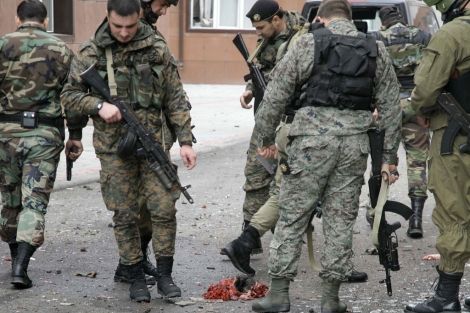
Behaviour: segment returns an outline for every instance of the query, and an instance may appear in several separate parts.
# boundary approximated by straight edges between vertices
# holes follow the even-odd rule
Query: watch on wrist
[[[98,111],[103,107],[104,101],[99,101],[96,107],[97,111]]]

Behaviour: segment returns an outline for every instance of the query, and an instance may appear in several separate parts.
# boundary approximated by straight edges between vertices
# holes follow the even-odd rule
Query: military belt
[[[295,115],[289,115],[283,114],[281,118],[281,122],[285,123],[286,124],[291,124],[293,122]]]
[[[42,125],[47,126],[60,128],[58,127],[63,126],[63,119],[62,117],[56,118],[50,118],[38,116],[38,125]],[[2,122],[21,123],[22,117],[22,113],[18,113],[14,114],[0,114],[0,122]],[[62,121],[62,124],[59,122]]]

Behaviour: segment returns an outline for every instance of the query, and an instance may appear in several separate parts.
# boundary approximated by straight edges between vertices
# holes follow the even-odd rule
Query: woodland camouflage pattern
[[[176,232],[176,212],[175,203],[181,193],[175,186],[168,191],[149,167],[145,159],[138,158],[134,155],[123,160],[115,154],[120,136],[125,130],[125,121],[107,124],[97,113],[95,107],[102,96],[93,88],[91,94],[87,93],[87,87],[81,83],[80,74],[94,64],[102,77],[107,75],[107,62],[105,52],[107,46],[112,46],[113,62],[118,98],[128,103],[137,103],[141,106],[135,111],[143,124],[150,132],[154,133],[158,141],[162,143],[162,127],[164,135],[166,152],[173,143],[162,110],[167,111],[168,119],[174,128],[180,143],[190,143],[192,139],[189,108],[184,96],[182,85],[178,75],[176,62],[163,39],[157,35],[147,23],[140,22],[135,36],[129,43],[123,44],[118,43],[110,36],[108,23],[106,19],[91,39],[80,46],[77,56],[72,63],[70,76],[62,94],[67,116],[91,115],[95,126],[93,140],[94,148],[101,163],[100,182],[103,198],[108,210],[114,211],[114,231],[120,254],[122,264],[131,265],[140,261],[142,257],[139,229],[139,196],[145,197],[147,207],[152,217],[153,245],[155,257],[173,256]]]
[[[369,149],[369,141],[366,132],[375,124],[371,111],[341,110],[331,107],[304,107],[297,112],[289,132],[289,140],[286,151],[289,158],[284,170],[279,202],[280,216],[270,248],[269,272],[272,277],[293,279],[297,273],[297,266],[302,244],[302,236],[307,226],[312,212],[321,197],[323,212],[322,218],[325,241],[321,263],[324,268],[319,275],[324,279],[333,278],[344,282],[352,270],[352,244],[353,230],[359,207],[359,198],[366,168]],[[279,123],[286,104],[289,100],[297,84],[302,85],[309,77],[313,68],[314,54],[314,39],[312,33],[299,37],[292,47],[272,71],[272,78],[256,116],[255,128],[259,133],[258,147],[265,147],[274,144],[275,130]],[[385,137],[383,163],[389,163],[391,156],[396,155],[398,147],[401,124],[401,109],[399,103],[399,85],[393,68],[383,43],[377,41],[378,51],[376,74],[374,81],[374,100],[379,114],[378,127],[385,130]],[[357,36],[358,32],[352,22],[344,19],[333,19],[327,27],[335,34]]]
[[[45,217],[50,196],[56,177],[56,171],[63,145],[62,139],[57,128],[41,125],[35,129],[22,129],[19,123],[0,122],[0,187],[2,194],[2,208],[0,220],[0,238],[8,243],[25,242],[37,247],[44,242]],[[40,117],[57,118],[62,114],[59,95],[68,74],[70,64],[73,54],[64,42],[48,33],[35,23],[26,23],[13,33],[6,35],[0,39],[0,114],[18,114],[23,111],[35,111],[40,113]]]
[[[247,160],[244,172],[246,179],[243,189],[246,193],[243,208],[244,220],[250,221],[252,217],[269,198],[269,190],[273,177],[261,164],[256,158],[257,154],[257,143],[258,133],[253,130],[247,155]],[[283,43],[286,42],[294,29],[301,29],[301,25],[304,25],[305,19],[298,13],[294,11],[288,11],[286,18],[286,30],[282,32],[271,41],[265,41],[257,60],[257,64],[263,71],[265,75],[265,79],[269,84],[269,74],[276,63],[278,50]],[[246,85],[246,90],[251,90],[255,96],[256,92],[254,86],[251,81]],[[258,45],[262,42],[262,37],[258,41]]]

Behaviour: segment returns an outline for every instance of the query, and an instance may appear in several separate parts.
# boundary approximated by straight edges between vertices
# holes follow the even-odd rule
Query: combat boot
[[[14,260],[12,268],[11,280],[11,284],[18,288],[30,288],[33,286],[32,281],[27,275],[27,271],[29,264],[30,260],[32,256],[36,250],[36,247],[24,242],[19,242],[17,249],[17,254]]]
[[[181,297],[181,290],[174,282],[171,275],[172,274],[173,264],[174,260],[172,256],[167,256],[165,257],[161,257],[157,259],[157,281],[158,293],[169,298],[177,297]]]
[[[143,271],[142,265],[142,261],[138,262],[138,263],[130,265],[125,265],[121,264],[120,266],[123,270],[129,274],[129,279],[128,281],[131,285],[129,289],[130,293],[130,297],[132,301],[141,302],[150,302],[151,296],[146,284],[145,279],[145,275]]]
[[[251,250],[250,254],[253,255],[258,254],[262,254],[263,252],[263,250],[261,240],[259,236],[258,237],[257,241],[254,246]],[[249,226],[250,222],[250,221],[245,220],[243,224],[242,225],[242,231],[243,231]],[[222,248],[220,252],[221,255],[227,255],[226,252],[225,248]],[[275,225],[272,229],[271,227],[271,232],[274,234]]]
[[[114,282],[130,283],[130,279],[129,274],[126,267],[125,267],[120,263],[119,263],[115,271],[114,278]],[[146,285],[155,285],[156,281],[155,277],[147,275],[145,275],[145,279]]]
[[[145,274],[152,276],[156,279],[157,277],[157,270],[155,266],[152,263],[149,258],[149,242],[151,241],[151,237],[145,236],[141,236],[141,248],[143,255],[143,265],[142,263],[143,269]]]
[[[248,275],[255,275],[255,270],[250,267],[250,254],[260,237],[259,233],[257,229],[253,227],[248,225],[237,239],[229,243],[224,249],[226,254],[230,259],[233,265],[239,270],[244,273]]]
[[[416,304],[408,304],[403,312],[410,313],[414,312],[421,313],[439,313],[443,312],[450,313],[454,313],[461,312],[461,306],[459,300],[459,287],[464,273],[449,273],[441,271],[436,267],[439,274],[439,280],[436,289],[435,295],[422,303]]]
[[[346,311],[347,305],[339,299],[339,292],[341,281],[332,278],[328,278],[323,280],[323,285],[321,307],[321,313],[342,313]]]
[[[420,197],[410,196],[412,209],[414,213],[409,220],[409,227],[407,231],[407,236],[411,238],[423,238],[422,220],[422,216],[423,212],[424,204],[427,198],[428,197]]]
[[[12,269],[13,267],[13,265],[18,253],[18,243],[14,242],[16,243],[9,244],[11,259]]]
[[[351,273],[348,277],[348,282],[364,282],[368,280],[368,276],[367,273],[363,272],[359,272],[354,269],[353,269]]]
[[[269,291],[265,297],[260,301],[252,305],[252,310],[256,312],[289,312],[290,310],[289,290],[290,280],[286,278],[273,278],[271,284]]]
[[[466,297],[468,298],[465,298],[464,303],[464,307],[468,310],[470,311],[470,297]]]

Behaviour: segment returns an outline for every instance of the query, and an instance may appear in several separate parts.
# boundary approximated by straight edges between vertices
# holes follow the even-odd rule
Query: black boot
[[[439,279],[435,294],[433,297],[419,304],[408,304],[403,312],[412,313],[412,312],[423,313],[461,312],[461,308],[459,300],[459,286],[464,273],[449,273],[441,271],[436,267],[439,274]]]
[[[141,247],[143,255],[143,265],[142,263],[143,269],[145,274],[152,276],[156,279],[157,277],[157,271],[156,267],[152,264],[149,258],[148,251],[149,253],[149,242],[151,241],[151,237],[143,236],[141,236]]]
[[[18,253],[18,243],[14,242],[16,243],[9,244],[11,259],[12,267],[13,269],[13,265]]]
[[[115,271],[114,277],[114,281],[117,282],[129,283],[130,278],[126,268],[122,266],[123,265],[119,263]],[[146,285],[155,285],[156,281],[155,277],[147,275],[145,275],[145,279]]]
[[[18,243],[17,254],[14,260],[12,268],[11,280],[11,284],[18,288],[29,288],[33,286],[32,281],[27,275],[27,271],[29,264],[30,259],[36,250],[36,247],[24,242]]]
[[[258,254],[262,254],[263,252],[262,244],[260,238],[260,236],[255,244],[255,245],[251,250],[250,254],[253,255]],[[250,222],[251,221],[244,220],[244,222],[242,225],[242,230],[243,232],[248,225],[249,227]],[[220,252],[221,255],[227,255],[225,249],[226,248],[222,248]],[[275,226],[271,229],[271,231],[274,235]]]
[[[464,305],[467,310],[470,310],[470,297],[466,297],[468,298],[465,298],[464,303]]]
[[[250,255],[251,251],[256,245],[260,237],[259,233],[257,229],[251,226],[247,226],[239,237],[235,240],[231,242],[224,248],[225,252],[229,257],[235,267],[242,272],[248,275],[255,275],[255,270],[250,267]]]
[[[409,220],[409,227],[407,231],[407,236],[414,238],[423,238],[422,220],[422,216],[425,200],[426,202],[427,197],[420,197],[410,196],[412,209],[414,213]]]
[[[130,293],[130,297],[132,301],[141,302],[150,302],[151,296],[146,284],[145,279],[145,275],[143,271],[142,265],[142,261],[132,265],[120,265],[124,272],[127,272],[129,275],[129,279],[128,281],[131,285],[129,289]]]
[[[161,257],[157,259],[157,281],[158,293],[169,298],[177,297],[181,297],[181,290],[174,282],[171,275],[172,274],[173,264],[174,260],[172,256],[167,256],[165,257]]]
[[[364,282],[368,280],[368,276],[367,273],[363,272],[359,272],[354,269],[353,269],[351,273],[348,277],[348,282]]]

